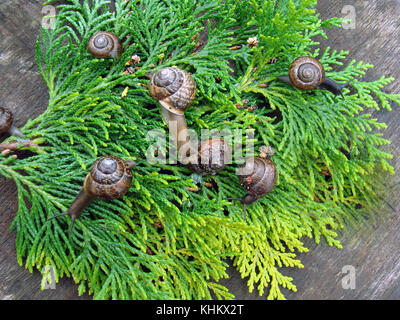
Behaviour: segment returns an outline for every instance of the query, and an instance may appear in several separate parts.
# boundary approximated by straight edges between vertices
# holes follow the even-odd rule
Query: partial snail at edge
[[[275,186],[278,174],[276,166],[270,159],[274,153],[273,147],[264,146],[260,148],[260,155],[256,157],[247,159],[240,169],[242,174],[238,174],[241,185],[249,192],[241,198],[230,198],[227,200],[238,200],[243,203],[244,217],[246,220],[246,206],[251,204],[268,194]]]
[[[65,215],[69,215],[72,220],[69,234],[71,234],[75,219],[79,217],[84,209],[95,199],[108,200],[120,198],[128,192],[132,182],[132,174],[131,169],[135,166],[135,162],[129,160],[127,161],[115,156],[103,156],[96,160],[93,165],[91,170],[85,179],[83,187],[67,211],[50,218],[46,221]]]
[[[114,34],[110,32],[102,31],[93,35],[90,39],[88,45],[88,50],[94,57],[99,58],[117,58],[121,56],[122,52],[122,47],[121,40]]]
[[[289,68],[288,76],[280,76],[276,79],[291,85],[301,90],[323,89],[331,92],[335,95],[339,95],[339,94],[343,96],[342,91],[345,85],[341,85],[337,83],[331,79],[325,77],[325,72],[324,68],[320,62],[315,58],[306,56],[302,56],[294,60],[291,64]]]
[[[13,136],[19,137],[23,137],[23,134],[20,129],[13,125],[13,116],[12,112],[8,109],[3,107],[0,107],[0,134],[7,133]]]

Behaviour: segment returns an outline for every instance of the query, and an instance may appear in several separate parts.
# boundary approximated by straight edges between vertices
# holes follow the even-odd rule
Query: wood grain
[[[400,201],[400,184],[388,188],[387,199],[397,212],[386,209],[376,213],[377,221],[363,225],[356,230],[348,230],[340,236],[344,249],[340,250],[329,247],[323,242],[318,246],[309,240],[304,240],[311,252],[299,255],[305,267],[303,270],[288,269],[283,272],[291,276],[298,288],[298,293],[285,292],[288,299],[400,299]],[[46,109],[48,96],[46,87],[37,70],[34,55],[35,40],[39,32],[41,17],[41,1],[34,0],[1,1],[0,8],[0,97],[2,104],[14,112],[17,125],[22,125],[30,118],[34,118]],[[344,17],[342,10],[345,5],[353,4],[356,14],[356,28],[347,30],[335,28],[327,31],[330,40],[321,39],[321,49],[329,46],[333,49],[350,51],[347,62],[355,59],[374,64],[376,67],[368,72],[365,79],[372,81],[383,75],[400,79],[400,39],[398,35],[400,31],[400,0],[378,1],[345,1],[320,1],[317,8],[323,19],[335,16]],[[15,231],[9,233],[9,227],[17,209],[17,199],[16,188],[13,182],[0,177],[0,299],[89,299],[89,296],[77,297],[77,287],[71,279],[63,278],[54,290],[40,291],[41,276],[38,271],[31,274],[17,263],[15,251]],[[389,125],[383,136],[394,142],[385,149],[394,154],[393,164],[399,172],[400,134],[398,127],[400,116],[399,108],[394,106],[394,112],[383,111],[375,112],[375,117]],[[229,287],[238,299],[266,299],[258,296],[256,292],[248,293],[246,279],[242,279],[234,269],[230,268],[231,278],[221,282]],[[345,275],[342,270],[345,265],[354,266],[356,271],[356,290],[345,290],[342,286],[342,280]],[[399,94],[399,79],[385,89]],[[396,176],[391,179],[390,185],[394,184],[400,179]]]

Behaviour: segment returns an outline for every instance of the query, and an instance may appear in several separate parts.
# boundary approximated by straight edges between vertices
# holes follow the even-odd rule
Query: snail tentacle
[[[12,124],[9,130],[9,134],[12,136],[18,137],[20,138],[24,137],[24,135],[21,130],[17,127],[13,125]]]
[[[244,198],[228,198],[225,200],[234,201],[240,201],[243,205],[243,210],[242,217],[245,221],[247,220],[246,209],[246,203],[244,202]]]
[[[344,98],[342,90],[347,84],[347,82],[345,85],[341,85],[337,83],[333,80],[329,78],[326,78],[324,82],[319,85],[319,88],[325,90],[327,90],[334,94],[335,96],[340,95]]]

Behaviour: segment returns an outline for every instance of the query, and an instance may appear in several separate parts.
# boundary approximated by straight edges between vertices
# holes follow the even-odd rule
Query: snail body
[[[117,58],[121,56],[122,52],[122,45],[120,39],[114,34],[110,32],[101,31],[93,35],[90,39],[88,45],[88,50],[94,57],[99,58]]]
[[[70,231],[71,234],[75,219],[79,217],[84,209],[95,199],[108,200],[120,198],[128,192],[132,182],[132,177],[131,168],[136,164],[132,161],[127,161],[115,156],[103,156],[96,160],[89,173],[86,177],[82,188],[68,210],[65,212],[48,219],[49,220],[65,215],[69,215],[72,220]]]
[[[327,90],[337,95],[339,94],[342,95],[342,90],[344,86],[341,86],[331,79],[325,77],[325,72],[324,68],[320,62],[316,58],[305,56],[301,56],[303,57],[299,57],[292,62],[289,68],[288,76],[280,76],[276,78],[281,81],[282,81],[291,85],[301,90],[305,90],[322,89]]]
[[[12,112],[8,109],[3,107],[0,107],[0,134],[7,133],[13,136],[19,137],[23,137],[23,133],[21,132],[19,128],[15,127],[13,124],[13,116]]]
[[[211,138],[201,142],[198,151],[197,155],[194,160],[197,160],[190,163],[189,164],[190,169],[200,175],[214,175],[225,168],[226,164],[230,163],[231,155],[231,150],[230,146],[226,143],[224,139],[218,138]]]
[[[277,179],[277,169],[274,163],[269,158],[275,153],[271,147],[262,147],[260,155],[256,157],[247,159],[240,169],[238,176],[242,186],[247,190],[247,194],[241,198],[231,198],[228,200],[237,200],[241,201],[244,207],[244,218],[246,215],[246,206],[253,203],[272,191],[275,186]]]

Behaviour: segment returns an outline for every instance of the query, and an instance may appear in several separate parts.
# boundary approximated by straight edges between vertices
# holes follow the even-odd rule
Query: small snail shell
[[[152,97],[160,102],[161,105],[169,111],[175,114],[182,115],[187,107],[193,102],[196,92],[196,83],[190,74],[183,70],[173,67],[166,67],[154,73],[146,74],[150,79],[149,90]]]
[[[218,138],[211,138],[201,142],[195,162],[189,164],[189,166],[192,170],[201,175],[214,175],[225,168],[226,164],[230,163],[231,155],[231,150],[230,146],[226,143],[224,139]]]
[[[321,63],[316,59],[312,57],[303,56],[294,60],[291,64],[289,68],[288,76],[278,76],[277,79],[286,83],[290,84],[299,89],[302,90],[323,89],[331,92],[335,95],[342,95],[342,89],[347,85],[340,85],[331,79],[325,77],[325,71]]]
[[[136,164],[132,161],[126,161],[118,157],[112,156],[104,156],[95,161],[89,174],[86,176],[83,187],[71,205],[69,209],[65,212],[50,218],[49,220],[60,216],[67,215],[71,217],[72,221],[70,229],[71,234],[75,219],[79,217],[84,209],[95,199],[109,200],[119,198],[126,194],[131,186],[132,178],[131,168]]]
[[[300,57],[294,60],[290,66],[289,71],[289,77],[292,84],[297,88],[303,90],[307,90],[314,89],[323,83],[325,79],[325,72],[323,67],[321,63],[317,59],[310,57],[303,56],[305,57]]]
[[[115,34],[108,32],[103,31],[95,34],[90,38],[88,45],[88,49],[91,54],[97,58],[116,58],[121,56],[122,52],[122,45],[120,40]]]
[[[105,156],[98,159],[94,164],[90,172],[87,176],[84,182],[84,189],[87,195],[104,200],[109,200],[119,198],[126,194],[130,187],[132,180],[132,175],[131,170],[133,163],[114,156]]]
[[[265,147],[265,146],[260,149],[261,153],[258,157],[247,159],[245,163],[241,167],[242,172],[247,172],[244,174],[238,174],[242,186],[249,192],[242,198],[232,198],[228,200],[238,200],[242,202],[244,206],[244,217],[246,214],[246,206],[253,203],[273,190],[277,180],[277,170],[275,164],[269,159],[274,153],[272,147]]]
[[[19,137],[23,137],[22,131],[13,125],[13,115],[11,111],[6,108],[0,107],[0,134],[7,133],[8,133],[13,136]]]

